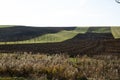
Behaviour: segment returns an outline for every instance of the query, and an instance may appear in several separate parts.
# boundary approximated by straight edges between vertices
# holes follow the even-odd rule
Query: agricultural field
[[[22,26],[22,28],[18,26],[19,27],[11,27],[7,29],[1,29],[1,38],[0,42],[1,40],[0,44],[19,44],[34,43],[47,43],[56,42],[60,42],[70,39],[74,37],[78,34],[80,33],[83,34],[87,32],[88,28],[89,27],[84,28],[78,27],[74,28],[76,27],[62,27],[58,28],[52,27],[51,28],[47,27],[46,28],[40,27],[41,28],[26,27]],[[32,35],[29,35],[30,34]],[[4,37],[5,36],[7,37]]]
[[[120,38],[120,28],[118,27],[111,27],[111,31],[113,34],[113,35],[116,39],[119,38]]]
[[[120,80],[120,32],[120,27],[42,27],[20,26],[9,26],[5,25],[7,26],[0,26],[0,80]]]
[[[93,33],[97,33],[95,34],[100,33],[98,34],[103,33],[111,33],[112,36],[116,39],[120,38],[119,31],[120,33],[120,28],[118,27],[61,27],[57,29],[56,27],[50,27],[52,28],[48,27],[44,28],[45,27],[34,27],[18,26],[0,26],[1,27],[0,32],[0,44],[22,44],[37,43],[48,43],[61,42],[71,39],[80,34]]]
[[[14,52],[27,52],[34,53],[38,52],[46,54],[51,54],[58,53],[56,54],[64,53],[69,55],[73,57],[78,55],[82,55],[87,54],[87,55],[106,54],[115,55],[119,55],[120,51],[120,39],[114,39],[110,36],[111,37],[107,38],[108,37],[107,35],[105,40],[102,39],[105,38],[101,36],[100,39],[92,40],[87,39],[89,40],[83,39],[82,41],[80,38],[84,37],[80,35],[78,36],[77,36],[74,38],[70,40],[58,43],[44,43],[28,44],[12,44],[0,45],[0,52],[9,52],[7,53]]]
[[[14,25],[0,25],[0,28],[5,28],[12,27]]]

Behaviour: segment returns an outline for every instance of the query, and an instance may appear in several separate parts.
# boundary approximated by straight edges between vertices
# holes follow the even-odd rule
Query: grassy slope
[[[84,28],[79,28],[78,26],[75,30],[67,31],[68,30],[63,30],[57,33],[51,34],[46,34],[36,38],[28,40],[25,41],[27,42],[31,42],[35,41],[37,43],[41,42],[39,43],[53,42],[61,42],[72,38],[78,34],[81,33],[85,33],[87,31],[88,27]]]
[[[78,27],[74,30],[68,31],[67,30],[63,30],[57,33],[47,34],[41,36],[28,40],[23,41],[11,42],[6,42],[6,44],[15,44],[18,43],[16,44],[20,43],[18,44],[25,43],[43,43],[56,42],[61,42],[72,38],[78,34],[81,33],[86,33],[88,29],[88,27],[84,28]],[[4,44],[4,42],[1,42],[0,44]]]
[[[69,31],[65,30],[61,31],[57,33],[51,34],[46,34],[32,39],[20,42],[17,43],[34,43],[32,42],[37,43],[45,43],[48,42],[46,43],[51,42],[61,42],[72,38],[76,36],[77,34],[82,33],[84,34],[85,33],[88,31],[89,27],[83,27],[85,28],[81,27],[78,27],[74,30]],[[105,27],[101,28],[94,28],[96,29],[93,28],[92,32],[106,33],[111,32],[110,29],[109,29]]]
[[[47,34],[40,36],[29,40],[14,42],[6,42],[6,44],[10,44],[21,43],[19,44],[24,43],[41,43],[56,42],[61,42],[72,38],[78,34],[80,33],[84,33],[90,28],[86,27],[86,28],[81,27],[77,27],[75,30],[67,31],[68,30],[63,30],[59,32],[55,33]],[[93,28],[92,32],[100,32],[98,33],[103,32],[101,33],[108,32],[112,32],[113,36],[116,38],[120,38],[120,36],[119,31],[120,33],[120,28],[113,27],[112,26],[111,31],[109,29],[102,27],[104,28],[97,28],[94,30]],[[0,42],[0,44],[4,44],[4,42]]]
[[[52,34],[46,34],[36,38],[24,41],[25,42],[29,43],[30,41],[30,43],[34,42],[39,43],[54,42],[61,42],[72,38],[78,34],[81,33],[86,33],[89,28],[89,27],[84,28],[82,27],[78,27],[74,30],[69,31],[65,30],[64,30],[60,32]],[[94,29],[90,32],[97,33],[108,33],[112,32],[113,36],[116,38],[120,38],[120,33],[119,35],[120,29],[119,27],[113,27],[109,28],[103,27],[101,28],[99,27],[95,29],[93,28]]]
[[[0,25],[0,28],[3,28],[12,27],[12,25]]]
[[[111,33],[111,28],[109,27],[90,27],[88,30],[88,32],[97,33]]]
[[[120,38],[120,27],[111,27],[111,31],[113,35],[116,39],[119,38]]]
[[[62,30],[69,30],[67,31],[72,30],[76,29],[74,28],[76,27],[36,27],[22,26],[12,26],[14,27],[0,28],[0,40],[1,42],[5,42],[9,41],[7,42],[14,41],[22,41],[31,39],[41,36],[45,34],[56,33],[61,31]]]

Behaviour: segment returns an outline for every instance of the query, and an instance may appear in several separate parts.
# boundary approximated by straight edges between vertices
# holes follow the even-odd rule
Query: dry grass
[[[114,56],[108,55],[110,56],[101,55],[92,57],[84,56],[78,56],[75,58],[70,58],[69,56],[65,55],[54,55],[36,54],[26,54],[28,53],[20,54],[15,54],[1,53],[0,56],[0,77],[23,77],[29,80],[88,80],[120,80],[120,76],[119,78],[120,72],[120,60],[118,56]]]

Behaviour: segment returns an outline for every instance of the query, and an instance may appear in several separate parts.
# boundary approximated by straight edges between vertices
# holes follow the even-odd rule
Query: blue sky
[[[0,0],[0,24],[3,25],[19,25],[38,26],[111,26],[120,26],[120,4],[116,3],[115,0]]]

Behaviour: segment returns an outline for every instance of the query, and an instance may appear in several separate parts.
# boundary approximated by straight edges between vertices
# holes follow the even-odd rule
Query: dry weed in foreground
[[[86,79],[95,80],[120,80],[120,59],[116,56],[109,56],[99,55],[94,57],[82,56],[74,58],[70,58],[69,56],[63,55],[57,55],[59,54],[54,55],[36,54],[26,54],[28,53],[20,54],[9,54],[1,53],[0,56],[0,76],[3,77],[23,77],[28,79],[29,80],[88,80]]]

